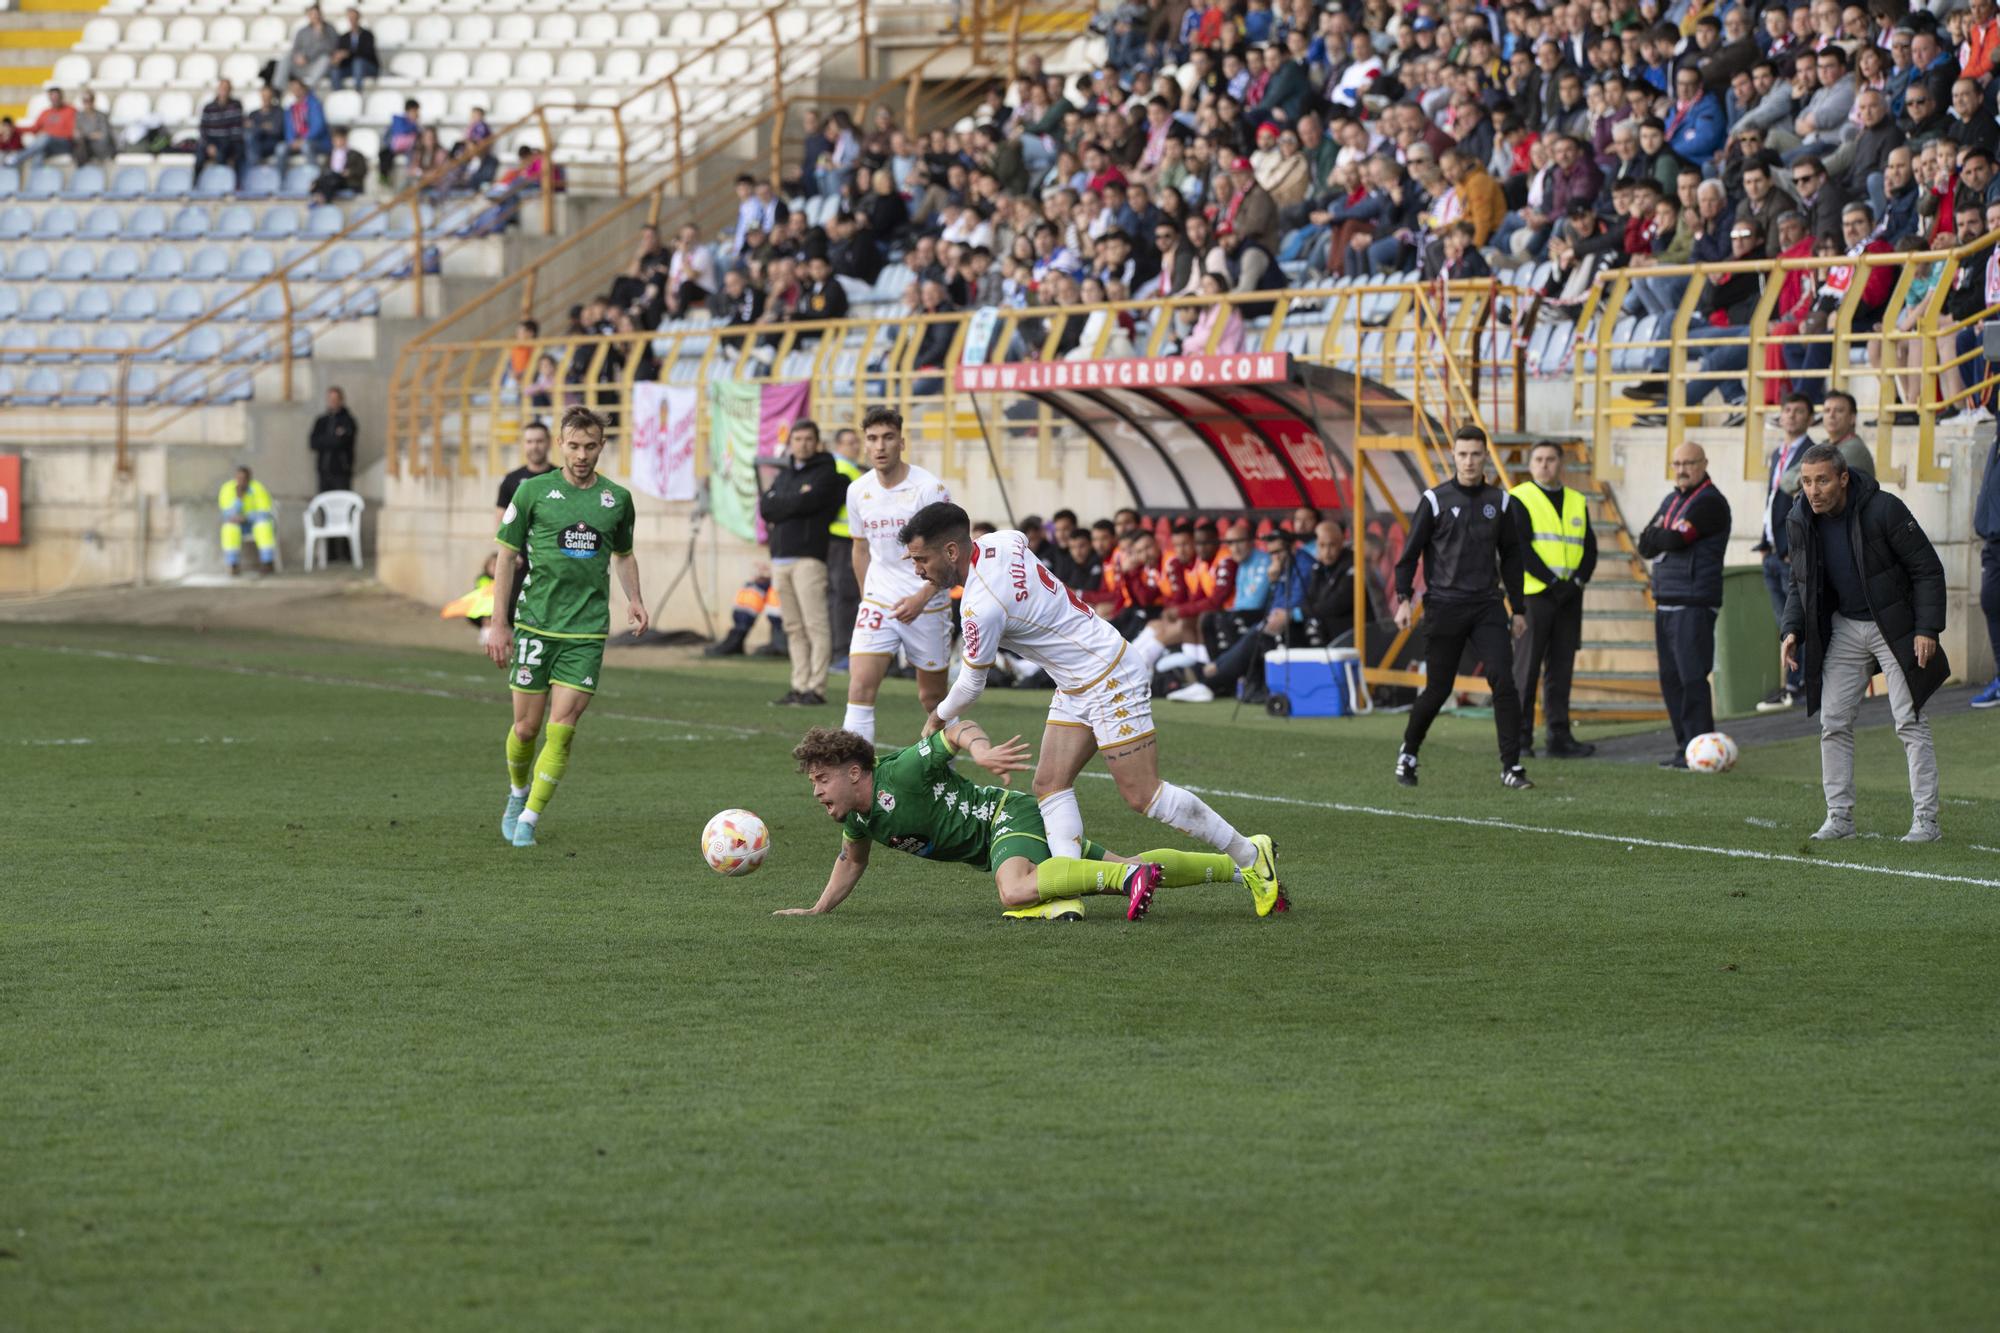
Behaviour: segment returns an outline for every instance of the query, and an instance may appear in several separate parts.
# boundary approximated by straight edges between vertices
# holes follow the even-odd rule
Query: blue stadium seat
[[[224,404],[251,400],[254,392],[254,378],[249,371],[237,371],[226,375],[216,393],[214,401]]]
[[[166,211],[156,204],[146,204],[134,210],[122,223],[122,235],[130,240],[148,240],[160,238],[167,228]]]
[[[328,204],[316,204],[309,209],[304,234],[309,237],[325,238],[337,235],[345,225],[344,217],[339,207]]]
[[[95,273],[95,257],[87,246],[74,245],[63,249],[49,278],[54,281],[81,281],[93,277]]]
[[[227,275],[229,268],[229,252],[220,245],[202,246],[191,258],[185,277],[192,281],[219,281]]]
[[[97,276],[103,281],[128,281],[136,276],[140,268],[139,252],[129,245],[116,245],[107,249],[100,258]]]
[[[259,240],[275,241],[289,239],[297,235],[300,227],[300,217],[297,209],[287,206],[268,208],[255,228],[254,235]]]
[[[159,247],[147,252],[143,278],[149,281],[172,281],[181,277],[185,266],[181,251],[171,247]]]
[[[15,374],[11,368],[0,364],[0,405],[12,401],[15,391]]]
[[[313,339],[311,330],[305,327],[294,327],[292,341],[292,353],[294,357],[308,357],[312,356]]]
[[[25,246],[14,253],[10,274],[14,281],[41,281],[47,277],[50,267],[50,259],[47,251],[39,246]]]
[[[0,241],[11,241],[23,239],[32,233],[34,225],[34,217],[28,209],[18,206],[11,206],[0,209]]]
[[[125,394],[126,400],[135,405],[141,405],[151,401],[158,393],[159,379],[158,372],[150,367],[135,365],[126,373]]]
[[[136,287],[128,289],[122,293],[110,318],[122,322],[142,322],[157,317],[159,301],[155,293],[150,287]]]
[[[36,355],[35,360],[44,363],[68,364],[74,361],[84,346],[84,339],[81,330],[59,324],[44,337],[43,342],[46,349]]]
[[[37,223],[34,233],[37,239],[50,240],[68,239],[76,235],[78,222],[75,210],[65,205],[52,208],[43,212]]]
[[[73,200],[90,200],[103,196],[108,184],[103,168],[94,164],[87,164],[75,168],[61,193],[63,198]]]
[[[189,287],[176,287],[170,290],[160,312],[161,317],[169,321],[184,323],[200,317],[206,312],[207,305],[200,289]]]
[[[8,199],[17,195],[20,187],[20,180],[18,171],[12,166],[0,165],[0,200]]]
[[[246,200],[262,200],[272,198],[282,186],[282,179],[277,169],[267,164],[260,164],[249,168],[243,173],[241,181],[235,192],[238,198]]]
[[[195,179],[192,194],[198,198],[226,198],[236,193],[237,178],[234,169],[219,163],[211,163],[202,167]]]
[[[100,404],[108,400],[112,394],[114,385],[110,373],[101,368],[92,366],[77,371],[72,377],[67,388],[60,394],[60,403],[69,406],[88,406]]]
[[[352,235],[357,239],[378,239],[386,234],[389,224],[387,214],[377,209],[371,209],[368,214],[359,224]],[[405,235],[410,233],[409,224],[405,223]]]
[[[181,340],[173,355],[174,360],[184,363],[196,363],[211,360],[222,351],[223,337],[221,330],[212,325],[203,325],[192,330]]]
[[[282,322],[285,312],[284,293],[275,285],[260,290],[238,309],[247,311],[241,317],[259,322]]]
[[[348,319],[371,317],[380,313],[380,298],[376,288],[367,285],[342,302],[339,308],[339,318]]]
[[[175,376],[158,395],[161,401],[177,405],[191,405],[209,401],[209,391],[205,371],[185,371]]]
[[[89,341],[93,352],[85,354],[81,359],[87,362],[106,362],[115,360],[111,353],[129,350],[131,346],[131,336],[122,326],[108,325],[95,331]]]
[[[295,244],[286,248],[280,259],[280,266],[286,270],[291,281],[300,282],[313,280],[317,273],[321,260],[311,246]]]
[[[117,168],[103,197],[113,201],[128,201],[144,198],[150,185],[150,174],[146,167],[134,164]]]
[[[19,192],[19,197],[24,200],[37,201],[53,200],[59,196],[64,180],[62,171],[58,168],[46,165],[39,165],[29,168]]]
[[[140,331],[134,340],[134,346],[143,360],[158,362],[171,359],[174,352],[174,339],[179,326],[161,325],[152,325]]]
[[[107,205],[99,205],[90,209],[85,216],[78,232],[79,239],[98,241],[115,239],[121,234],[122,220],[118,210]]]
[[[21,362],[27,360],[25,355],[20,349],[37,344],[38,338],[36,331],[16,324],[4,330],[0,330],[0,361]]]
[[[340,245],[331,248],[324,257],[321,267],[321,278],[330,281],[338,281],[353,277],[360,272],[364,262],[363,252],[357,247],[350,245]]]
[[[224,353],[224,360],[233,363],[251,362],[277,359],[277,340],[269,330],[258,330],[245,334],[234,341]]]
[[[312,187],[318,176],[318,167],[313,162],[295,162],[286,170],[278,197],[302,201],[310,197]]]
[[[21,307],[21,299],[17,290],[13,286],[0,285],[0,321],[6,321],[15,318]]]
[[[220,240],[240,240],[251,236],[255,226],[255,214],[249,207],[239,204],[232,204],[222,208],[217,215],[211,235]]]
[[[338,287],[328,287],[306,302],[300,310],[301,317],[310,320],[337,318],[342,317],[343,295]]]
[[[236,280],[253,281],[266,277],[276,271],[277,263],[275,254],[268,248],[261,246],[248,246],[239,250],[229,270],[229,276]]]
[[[208,236],[211,224],[208,210],[204,207],[190,205],[179,210],[163,234],[169,240],[198,240]]]
[[[151,197],[157,200],[178,200],[190,197],[194,191],[194,175],[191,167],[183,165],[172,165],[162,169],[151,185]]]
[[[14,401],[20,406],[48,406],[54,402],[60,390],[60,378],[54,370],[41,368],[28,372],[14,396]]]

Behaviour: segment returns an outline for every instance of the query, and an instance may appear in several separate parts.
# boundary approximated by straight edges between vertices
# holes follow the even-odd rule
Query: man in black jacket
[[[1714,627],[1722,602],[1722,572],[1731,524],[1729,503],[1709,477],[1705,450],[1690,441],[1679,446],[1674,455],[1675,484],[1637,541],[1638,554],[1652,562],[1651,576],[1656,612],[1656,651],[1663,699],[1673,726],[1678,748],[1660,767],[1686,770],[1686,746],[1693,737],[1715,730],[1709,678],[1714,660]]]
[[[1938,639],[1945,625],[1946,584],[1941,560],[1907,507],[1864,473],[1852,472],[1838,449],[1822,442],[1804,452],[1800,488],[1806,504],[1794,506],[1788,517],[1791,584],[1782,624],[1785,663],[1803,670],[1808,712],[1821,714],[1822,779],[1828,814],[1813,841],[1854,838],[1854,723],[1863,696],[1878,668],[1886,680],[1896,731],[1906,751],[1914,817],[1903,842],[1933,842],[1940,838],[1938,774],[1931,732],[1921,707],[1951,673]]]
[[[829,614],[827,561],[830,527],[844,502],[848,479],[839,471],[832,455],[824,450],[817,424],[802,418],[792,424],[787,440],[791,458],[760,496],[759,511],[768,526],[774,588],[778,591],[792,669],[790,689],[773,704],[823,706],[833,646]]]
[[[342,388],[335,386],[326,390],[326,411],[314,419],[308,444],[316,456],[317,492],[351,489],[357,438],[357,424],[351,412],[346,407]]]
[[[1986,468],[1976,502],[1973,522],[1974,532],[1982,541],[1980,604],[1986,620],[1989,639],[1996,661],[2000,663],[2000,429],[1996,429],[1994,441],[1989,447]],[[1970,702],[1974,708],[2000,707],[2000,668],[1996,668],[1994,679]]]
[[[1481,427],[1470,425],[1459,428],[1453,442],[1454,478],[1423,493],[1395,572],[1398,630],[1408,630],[1414,621],[1413,593],[1418,560],[1423,559],[1425,620],[1428,633],[1426,686],[1411,711],[1395,772],[1399,784],[1417,786],[1418,751],[1433,720],[1454,689],[1461,659],[1469,645],[1482,666],[1491,691],[1505,787],[1524,790],[1533,787],[1519,761],[1520,701],[1513,677],[1512,639],[1525,633],[1524,554],[1527,538],[1520,511],[1507,492],[1484,481],[1489,444]],[[1507,607],[1512,606],[1511,635]]]
[[[371,30],[362,26],[359,11],[350,7],[345,13],[348,29],[338,37],[338,44],[331,57],[330,73],[333,90],[344,88],[346,80],[351,79],[357,92],[364,90],[364,81],[378,77],[380,65],[374,34]]]

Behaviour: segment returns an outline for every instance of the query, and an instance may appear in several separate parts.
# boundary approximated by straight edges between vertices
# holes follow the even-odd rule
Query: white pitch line
[[[1182,784],[1186,790],[1202,795],[1262,802],[1350,814],[1476,827],[1508,832],[1536,834],[1748,860],[1792,864],[1908,879],[2000,889],[2000,880],[1905,869],[1791,854],[1711,846],[1564,828],[1533,825],[1504,820],[1393,809]],[[1111,775],[1092,772],[1083,776],[1111,781]]]

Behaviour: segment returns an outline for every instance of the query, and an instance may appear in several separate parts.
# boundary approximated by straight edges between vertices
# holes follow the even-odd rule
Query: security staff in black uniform
[[[1455,478],[1424,493],[1396,568],[1397,625],[1406,630],[1414,620],[1413,592],[1418,558],[1424,560],[1427,684],[1411,711],[1395,771],[1399,784],[1417,786],[1417,753],[1431,724],[1453,690],[1460,662],[1469,644],[1480,661],[1491,690],[1504,785],[1519,790],[1533,787],[1519,761],[1521,703],[1514,680],[1512,641],[1527,630],[1523,556],[1528,540],[1520,506],[1503,490],[1484,481],[1489,444],[1483,429],[1470,424],[1457,430],[1453,443]],[[1507,605],[1514,608],[1510,627]]]

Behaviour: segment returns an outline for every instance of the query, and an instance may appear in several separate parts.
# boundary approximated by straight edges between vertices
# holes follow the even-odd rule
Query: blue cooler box
[[[1350,693],[1358,660],[1352,649],[1281,647],[1273,649],[1265,656],[1264,686],[1273,694],[1284,694],[1291,703],[1292,717],[1348,716],[1355,711]]]

